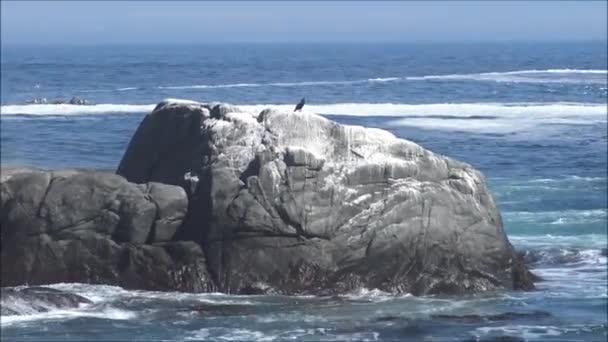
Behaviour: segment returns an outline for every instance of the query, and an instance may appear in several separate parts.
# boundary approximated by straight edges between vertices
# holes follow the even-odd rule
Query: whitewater
[[[553,83],[572,83],[607,84],[607,70],[582,69],[547,69],[545,70],[523,70],[500,72],[491,72],[464,74],[426,75],[421,76],[389,77],[382,77],[353,80],[332,80],[289,82],[251,83],[213,84],[208,84],[161,86],[157,86],[158,89],[171,89],[176,90],[195,89],[231,88],[254,87],[301,87],[335,85],[352,85],[381,82],[418,81],[447,80],[464,80],[483,81],[504,82]],[[81,90],[78,92],[115,91],[130,91],[143,90],[143,87],[123,87],[111,90]]]

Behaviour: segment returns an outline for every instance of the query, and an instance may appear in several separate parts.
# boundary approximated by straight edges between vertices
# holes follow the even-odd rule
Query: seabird
[[[294,112],[297,111],[301,111],[301,110],[303,107],[305,103],[305,98],[302,98],[298,104],[296,106],[294,110]]]

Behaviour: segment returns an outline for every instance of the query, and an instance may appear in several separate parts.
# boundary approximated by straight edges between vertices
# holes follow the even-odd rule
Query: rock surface
[[[23,169],[3,170],[0,202],[2,286],[29,285],[63,282],[100,283],[119,285],[128,288],[159,290],[207,291],[213,288],[211,280],[207,272],[204,255],[199,245],[190,241],[174,241],[174,236],[184,220],[188,204],[186,193],[180,187],[156,183],[134,184],[115,174],[68,170],[51,172]]]
[[[0,289],[1,297],[0,305],[1,309],[0,315],[4,316],[9,315],[24,315],[45,312],[55,309],[77,308],[82,304],[88,304],[93,303],[88,299],[78,295],[46,287],[27,287],[25,288],[4,288]]]
[[[498,210],[481,174],[469,165],[431,152],[412,142],[397,138],[385,130],[341,125],[315,114],[284,112],[268,109],[260,113],[247,113],[229,105],[167,100],[162,102],[143,121],[132,140],[116,172],[135,183],[157,182],[183,186],[189,197],[188,215],[176,238],[196,242],[203,246],[208,269],[218,290],[236,293],[341,293],[363,287],[417,294],[459,294],[498,289],[531,289],[533,278],[507,239]],[[121,228],[112,233],[124,240],[143,238],[145,228]],[[128,227],[145,226],[149,216],[141,213]],[[28,186],[43,189],[47,178],[38,176]],[[145,213],[146,203],[137,202],[137,211]]]

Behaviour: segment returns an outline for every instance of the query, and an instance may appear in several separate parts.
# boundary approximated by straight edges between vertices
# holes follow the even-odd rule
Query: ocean
[[[528,43],[308,44],[117,46],[2,46],[1,86],[1,166],[29,166],[50,169],[74,167],[114,170],[141,119],[163,98],[183,98],[207,102],[220,100],[258,111],[267,106],[281,106],[290,110],[304,96],[307,109],[342,123],[383,128],[429,149],[470,163],[484,173],[500,209],[508,237],[518,251],[524,252],[533,272],[544,279],[533,292],[508,291],[461,297],[393,295],[370,288],[336,297],[235,296],[217,293],[203,294],[133,291],[105,285],[53,284],[49,286],[81,294],[95,302],[78,309],[0,318],[2,340],[343,340],[464,341],[603,341],[608,337],[607,204],[607,42],[532,42]],[[73,95],[88,100],[93,105],[26,104],[37,98],[69,100]]]

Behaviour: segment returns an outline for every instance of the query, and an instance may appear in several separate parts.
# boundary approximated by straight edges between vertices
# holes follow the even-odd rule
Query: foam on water
[[[379,83],[406,81],[464,81],[484,81],[526,83],[568,83],[601,84],[607,83],[606,79],[607,71],[594,69],[547,69],[545,70],[521,70],[501,72],[493,72],[462,74],[449,74],[414,76],[371,77],[366,79],[346,80],[330,80],[286,82],[249,83],[245,82],[221,84],[168,85],[157,86],[157,89],[175,90],[202,89],[243,88],[276,87],[300,87],[346,85],[354,85],[372,83]],[[114,90],[120,91],[141,89],[136,87],[122,87]],[[86,90],[80,92],[89,92],[93,91]]]
[[[249,296],[243,296],[229,295],[221,293],[196,293],[174,292],[149,291],[139,290],[127,290],[117,286],[103,285],[93,285],[77,283],[60,283],[47,285],[52,288],[77,294],[85,297],[96,303],[100,303],[112,301],[118,298],[143,298],[165,300],[186,300],[199,303],[220,304],[254,305],[255,303],[249,299]]]
[[[562,178],[558,178],[552,179],[554,178],[548,178],[532,179],[527,181],[527,182],[532,183],[561,183],[565,181],[604,181],[608,178],[604,177],[582,177],[574,175],[569,175],[571,176],[565,176]]]
[[[582,249],[546,246],[544,248],[529,250],[525,252],[525,257],[527,261],[535,265],[549,266],[560,265],[565,265],[574,267],[579,266],[602,266],[607,264],[607,256],[599,249]]]
[[[144,105],[122,104],[107,104],[85,105],[59,104],[27,104],[25,105],[3,105],[0,109],[0,115],[4,116],[9,115],[55,116],[97,114],[120,113],[143,113],[152,111],[157,104]]]
[[[479,338],[484,338],[494,336],[502,336],[506,335],[511,336],[516,336],[524,338],[525,340],[543,338],[547,338],[559,336],[565,331],[555,326],[529,325],[505,325],[503,326],[494,326],[477,328],[474,334]]]
[[[549,124],[589,124],[606,122],[607,109],[605,105],[588,103],[453,103],[431,104],[398,104],[386,103],[382,104],[362,103],[338,103],[340,104],[308,105],[304,108],[308,111],[326,115],[383,116],[403,117],[388,123],[395,126],[408,126],[488,132],[496,132],[522,130]],[[0,112],[3,117],[16,115],[45,116],[62,116],[123,113],[147,113],[154,109],[157,104],[141,105],[117,104],[78,105],[62,104],[30,104],[26,105],[5,105],[0,108]],[[288,111],[293,111],[293,105],[238,105],[244,110],[257,113],[266,108],[272,107]],[[489,115],[493,116],[488,120]]]
[[[231,88],[254,87],[297,87],[310,86],[333,85],[345,85],[370,82],[397,80],[399,78],[392,78],[388,79],[374,79],[364,80],[342,81],[316,81],[294,82],[284,82],[262,83],[242,83],[226,84],[208,85],[204,84],[196,85],[170,86],[157,86],[158,89],[184,90],[189,89],[212,89]]]
[[[607,70],[583,69],[548,69],[546,70],[524,70],[501,72],[491,72],[481,73],[459,74],[434,75],[407,77],[406,80],[416,80],[420,81],[425,80],[458,81],[462,81],[466,80],[473,81],[488,81],[499,82],[522,83],[572,83],[595,84],[607,84]]]
[[[595,209],[591,210],[569,210],[555,211],[533,212],[522,211],[520,212],[504,212],[502,217],[511,222],[524,222],[547,223],[558,225],[565,224],[584,224],[601,222],[605,222],[608,216],[608,209]]]
[[[509,235],[509,239],[516,247],[527,248],[548,246],[548,247],[557,245],[566,248],[589,248],[598,249],[605,248],[607,245],[606,236],[601,234],[589,234],[567,235],[556,235],[552,234],[534,235],[527,235]]]
[[[262,332],[245,329],[208,328],[204,328],[192,333],[188,336],[184,337],[185,340],[205,340],[228,341],[271,341],[277,337],[272,335],[267,335]]]
[[[60,309],[56,310],[51,310],[47,312],[22,315],[16,315],[2,316],[0,320],[0,325],[4,327],[22,323],[28,323],[34,321],[46,320],[44,321],[58,320],[63,321],[69,319],[84,318],[82,317],[92,318],[96,318],[112,320],[130,320],[137,317],[137,313],[132,311],[115,308],[110,306],[100,308],[96,307],[89,307],[67,310]]]
[[[398,296],[376,289],[372,289],[362,288],[355,291],[345,295],[342,297],[352,300],[363,301],[378,302],[382,302],[394,299],[399,297],[403,297],[402,298],[411,296],[410,294],[406,294]]]

